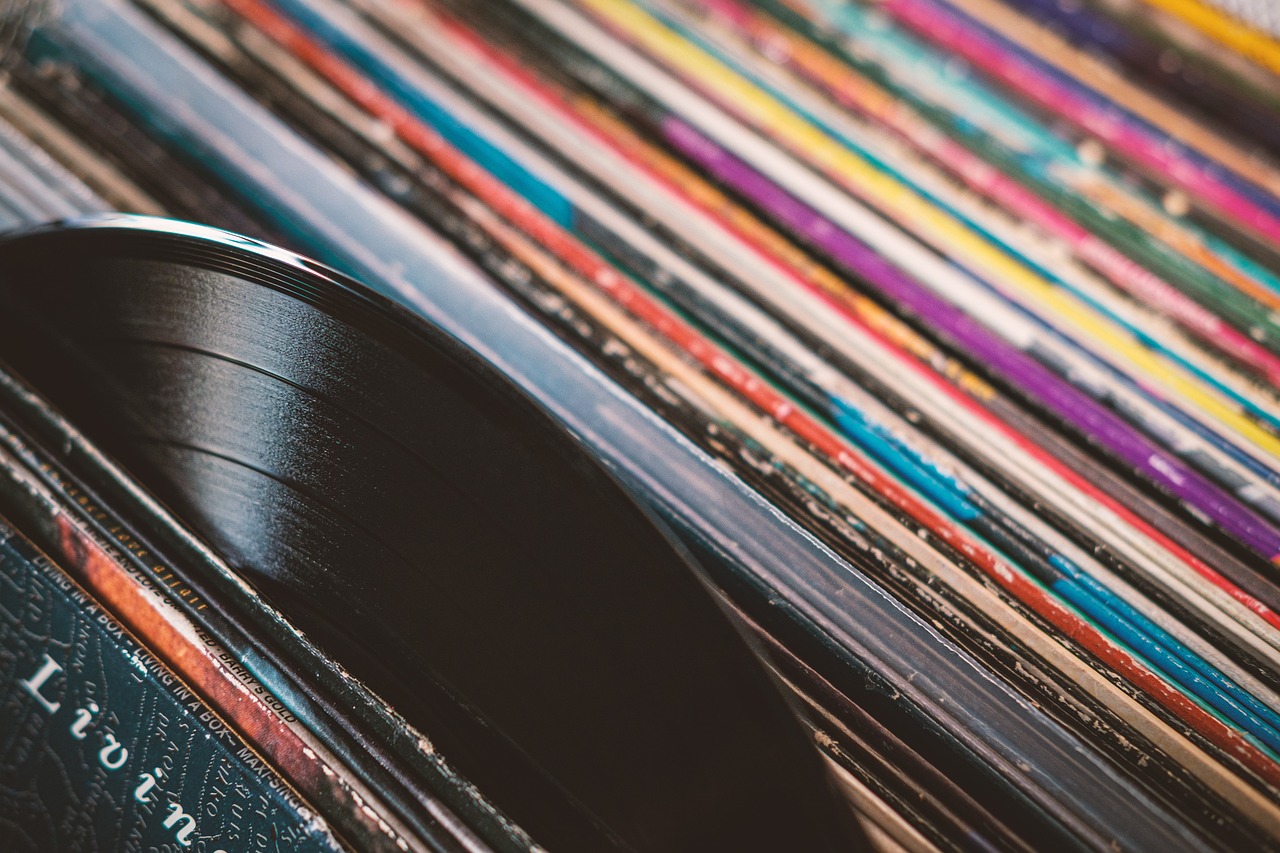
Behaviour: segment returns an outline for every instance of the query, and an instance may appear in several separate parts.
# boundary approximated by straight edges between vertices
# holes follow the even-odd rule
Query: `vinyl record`
[[[693,561],[537,403],[451,338],[359,285],[294,255],[221,231],[159,220],[119,217],[34,232],[0,243],[0,356],[118,460],[351,672],[392,703],[446,758],[540,842],[553,849],[848,849],[859,837],[780,693],[699,578]]]

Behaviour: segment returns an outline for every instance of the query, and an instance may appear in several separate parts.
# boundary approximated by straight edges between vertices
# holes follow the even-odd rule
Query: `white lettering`
[[[44,707],[49,714],[56,713],[61,706],[61,702],[53,702],[42,695],[41,690],[47,681],[54,675],[64,669],[46,653],[43,657],[44,662],[40,669],[31,678],[21,682],[24,688]]]
[[[99,711],[99,707],[96,703],[90,702],[87,708],[81,708],[76,710],[76,718],[70,729],[72,736],[78,740],[84,740],[86,736],[86,730],[93,718],[93,715]]]
[[[142,781],[135,790],[134,795],[136,800],[143,803],[150,802],[150,798],[149,793],[156,784],[156,775],[149,773],[143,773],[140,777]],[[159,775],[159,769],[155,768],[156,774]]]
[[[170,808],[171,812],[164,822],[165,828],[172,828],[181,821],[185,821],[184,825],[175,835],[177,842],[185,847],[191,846],[190,836],[196,828],[195,819],[184,811],[181,804],[173,804]]]
[[[128,750],[118,742],[113,734],[107,733],[105,737],[107,745],[98,753],[100,762],[107,770],[117,770],[128,760]],[[111,755],[119,756],[112,759]]]

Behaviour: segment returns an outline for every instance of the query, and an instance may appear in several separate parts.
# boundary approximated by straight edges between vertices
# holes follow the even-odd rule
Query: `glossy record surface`
[[[298,257],[211,229],[134,218],[35,232],[0,244],[0,355],[154,492],[341,662],[425,732],[448,759],[542,843],[554,849],[823,849],[857,839],[781,696],[697,578],[689,561],[606,473],[531,400],[461,346],[390,302]]]

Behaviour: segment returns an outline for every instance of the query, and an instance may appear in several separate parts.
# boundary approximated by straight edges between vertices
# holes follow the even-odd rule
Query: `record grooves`
[[[696,579],[687,559],[523,395],[406,313],[300,262],[286,263],[214,232],[139,236],[119,245],[123,222],[33,235],[3,245],[4,358],[117,457],[329,650],[431,736],[458,767],[537,835],[583,845],[583,817],[614,844],[697,849],[715,839],[793,837],[799,824],[820,847],[847,831],[783,701]]]

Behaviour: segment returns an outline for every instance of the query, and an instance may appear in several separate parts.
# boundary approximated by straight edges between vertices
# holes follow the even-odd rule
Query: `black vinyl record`
[[[26,378],[341,663],[429,736],[444,756],[540,842],[553,849],[848,849],[859,836],[780,692],[698,577],[690,558],[536,402],[454,340],[372,291],[297,256],[213,229],[141,218],[35,231],[0,243],[0,358]]]

